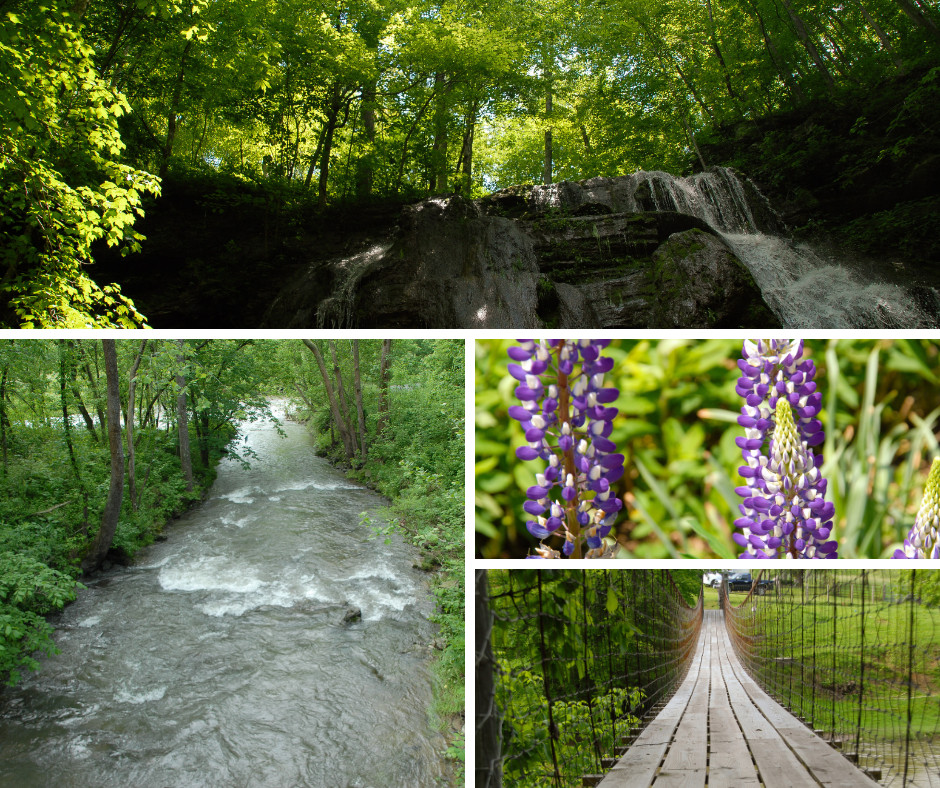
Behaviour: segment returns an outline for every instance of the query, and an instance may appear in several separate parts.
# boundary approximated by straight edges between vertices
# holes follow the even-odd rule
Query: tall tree
[[[347,462],[351,462],[355,454],[355,448],[354,441],[349,431],[347,422],[342,416],[332,384],[326,368],[322,354],[318,346],[312,341],[308,339],[303,339],[303,344],[314,354],[329,401],[333,421],[340,433]]]
[[[134,435],[135,403],[137,380],[137,375],[148,340],[141,340],[140,347],[128,374],[128,392],[127,407],[125,419],[126,431],[128,478],[128,490],[133,511],[137,511],[138,505],[136,485],[136,472]]]
[[[122,503],[124,486],[124,457],[121,436],[121,416],[120,383],[115,340],[103,339],[102,343],[107,384],[107,428],[111,467],[109,492],[98,531],[81,564],[83,571],[88,572],[98,568],[103,562],[112,543],[117,527]]]
[[[2,161],[0,168],[0,327],[132,327],[142,325],[143,318],[115,287],[103,288],[91,280],[85,267],[92,262],[91,244],[104,239],[109,245],[138,250],[142,236],[133,230],[144,193],[159,194],[158,179],[121,161],[123,146],[117,120],[131,110],[127,99],[98,75],[82,29],[65,3],[36,4],[27,0],[6,0],[0,12],[0,134]]]
[[[178,367],[175,377],[177,389],[176,405],[177,423],[179,439],[181,465],[188,491],[192,492],[195,486],[190,444],[189,433],[187,399],[187,382],[184,375],[185,363],[185,340],[179,338],[176,358]]]
[[[377,435],[382,435],[388,421],[388,393],[390,374],[391,351],[392,339],[383,339],[382,343],[380,363],[379,385],[378,420],[376,429]]]
[[[357,420],[360,443],[360,455],[363,462],[366,460],[367,455],[366,432],[360,373],[359,348],[358,340],[353,338],[352,343],[353,359],[354,381],[354,393],[357,411]]]

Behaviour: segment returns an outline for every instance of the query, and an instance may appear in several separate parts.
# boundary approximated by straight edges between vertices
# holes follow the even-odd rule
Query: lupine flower
[[[609,438],[618,409],[608,406],[620,396],[616,388],[604,387],[604,375],[613,368],[613,360],[600,354],[611,340],[522,340],[508,350],[510,374],[520,382],[514,392],[521,404],[510,407],[509,415],[520,422],[528,444],[517,449],[517,457],[523,461],[540,460],[544,465],[536,475],[536,484],[528,489],[524,509],[532,518],[525,523],[528,531],[541,541],[556,535],[563,539],[560,552],[542,542],[532,558],[582,557],[582,542],[586,542],[588,558],[607,556],[611,552],[603,544],[623,504],[610,488],[623,474],[624,457]]]
[[[814,383],[815,366],[810,359],[801,360],[804,348],[802,340],[745,340],[739,367],[743,375],[737,382],[736,392],[746,400],[737,422],[745,428],[745,437],[735,439],[747,464],[738,469],[746,484],[736,490],[744,499],[739,508],[742,516],[734,522],[742,533],[732,535],[735,542],[745,549],[740,558],[836,558],[837,542],[827,540],[831,532],[834,506],[824,500],[827,482],[820,472],[822,458],[810,450],[824,441],[822,426],[817,417],[822,399]]]
[[[940,558],[940,540],[937,535],[940,530],[940,458],[934,458],[925,487],[924,497],[913,526],[903,544],[903,548],[896,550],[893,557],[899,559],[931,558],[936,559]]]

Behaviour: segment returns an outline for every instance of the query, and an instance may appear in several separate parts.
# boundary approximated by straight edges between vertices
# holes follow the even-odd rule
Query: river
[[[422,573],[412,567],[417,553],[397,536],[372,538],[359,513],[376,513],[384,500],[349,480],[313,454],[313,443],[302,426],[287,422],[281,438],[270,421],[245,425],[247,444],[258,454],[247,470],[231,459],[224,459],[206,501],[166,528],[167,540],[142,551],[133,567],[115,568],[87,582],[88,588],[55,619],[60,655],[42,660],[41,670],[24,678],[19,687],[0,691],[0,786],[64,788],[234,786],[345,788],[429,788],[440,783],[444,742],[428,715],[433,698],[428,649],[436,628],[427,620],[434,608]],[[362,621],[342,623],[348,604],[362,609]]]

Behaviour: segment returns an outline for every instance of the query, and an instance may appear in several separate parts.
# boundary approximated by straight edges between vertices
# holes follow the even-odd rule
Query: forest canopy
[[[742,122],[759,128],[761,118],[818,101],[830,102],[902,75],[917,74],[918,94],[906,113],[936,98],[940,12],[929,0],[853,0],[829,6],[806,0],[581,0],[574,2],[353,0],[330,4],[299,0],[43,0],[0,0],[0,216],[4,323],[31,326],[134,326],[144,320],[114,286],[100,287],[84,271],[96,242],[131,252],[143,241],[134,227],[147,199],[160,193],[162,178],[202,173],[302,196],[322,207],[335,202],[455,193],[475,195],[510,184],[624,174],[643,168],[684,172],[711,164],[701,146]],[[885,157],[904,156],[911,137],[902,133]],[[224,189],[217,196],[222,204],[236,197]],[[867,120],[859,117],[857,134],[864,134]]]

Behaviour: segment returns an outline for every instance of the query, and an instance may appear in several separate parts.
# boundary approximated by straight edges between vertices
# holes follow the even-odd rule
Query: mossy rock
[[[745,266],[719,238],[697,229],[692,229],[673,235],[653,253],[651,279],[655,296],[651,328],[775,328],[781,325],[764,301],[753,277]]]

